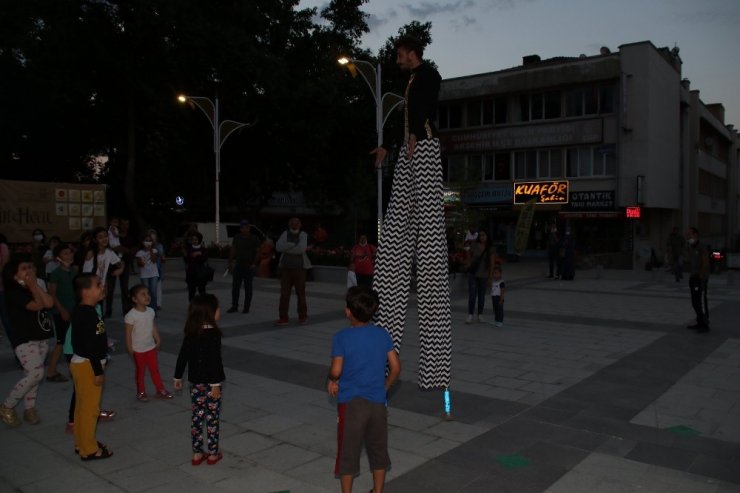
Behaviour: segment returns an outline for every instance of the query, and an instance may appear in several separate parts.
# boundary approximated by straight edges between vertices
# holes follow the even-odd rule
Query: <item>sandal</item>
[[[46,377],[46,381],[58,383],[68,382],[70,380],[69,379],[60,373],[57,373],[52,376],[48,376]]]
[[[91,455],[85,456],[81,456],[81,461],[88,461],[106,459],[112,456],[114,454],[106,448],[100,448],[96,453]]]
[[[206,455],[200,452],[195,454],[191,460],[191,464],[194,466],[198,466],[199,465],[203,462],[206,457]],[[200,456],[201,457],[197,458],[194,456],[199,454]]]
[[[107,451],[107,446],[104,444],[98,441],[97,440],[97,444],[100,450],[101,449],[106,449]],[[79,455],[79,449],[75,447],[74,452],[75,454]]]
[[[208,465],[213,465],[220,461],[223,457],[223,454],[220,452],[216,454],[209,455],[206,461]]]

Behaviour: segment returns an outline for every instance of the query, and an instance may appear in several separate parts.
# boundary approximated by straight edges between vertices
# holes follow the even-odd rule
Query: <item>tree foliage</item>
[[[175,102],[179,93],[220,99],[221,118],[255,124],[232,135],[222,148],[221,199],[223,213],[241,215],[247,210],[258,210],[275,190],[302,191],[318,211],[353,204],[361,220],[373,217],[374,178],[367,151],[374,146],[374,114],[369,92],[336,64],[338,56],[348,53],[369,57],[359,46],[360,37],[369,30],[361,6],[368,0],[332,0],[322,10],[298,8],[298,0],[235,0],[226,2],[147,0],[28,0],[0,3],[0,73],[0,90],[4,96],[3,117],[0,122],[0,178],[60,181],[91,178],[85,166],[89,154],[109,154],[110,170],[101,180],[109,186],[109,207],[114,214],[131,214],[155,223],[176,194],[188,197],[192,211],[212,212],[214,172],[211,128],[201,112]],[[391,60],[383,66],[391,76],[396,64]]]

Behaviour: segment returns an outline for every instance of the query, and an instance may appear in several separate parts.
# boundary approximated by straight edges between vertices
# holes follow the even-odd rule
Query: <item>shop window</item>
[[[495,156],[495,160],[494,179],[499,181],[504,180],[511,180],[511,174],[510,153],[496,153]]]
[[[495,120],[495,124],[504,124],[508,123],[508,99],[505,97],[496,97],[495,100],[495,114],[494,116]]]
[[[481,101],[474,101],[466,103],[466,119],[467,127],[475,127],[481,125]]]
[[[492,125],[494,122],[494,101],[491,99],[487,99],[482,102],[482,125]]]
[[[561,100],[560,91],[550,91],[545,93],[544,97],[545,115],[545,119],[561,118]]]

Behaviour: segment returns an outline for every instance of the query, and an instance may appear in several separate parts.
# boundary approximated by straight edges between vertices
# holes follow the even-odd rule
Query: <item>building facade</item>
[[[689,225],[698,226],[706,242],[716,249],[735,248],[738,226],[738,132],[724,122],[724,108],[719,104],[703,104],[699,95],[681,75],[681,62],[677,48],[656,48],[650,41],[621,45],[616,53],[602,47],[600,55],[541,60],[537,55],[524,57],[522,66],[495,72],[443,80],[440,96],[439,122],[446,181],[451,195],[456,195],[465,207],[477,210],[482,223],[501,243],[509,242],[522,203],[536,199],[535,213],[527,249],[543,249],[547,228],[556,224],[560,231],[571,230],[580,253],[606,265],[639,266],[653,259],[662,260],[668,236],[674,225],[684,232]]]

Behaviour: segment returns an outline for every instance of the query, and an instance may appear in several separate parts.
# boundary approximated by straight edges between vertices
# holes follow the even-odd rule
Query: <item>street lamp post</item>
[[[177,99],[182,103],[190,103],[198,108],[204,113],[211,125],[213,130],[213,146],[215,158],[215,241],[217,245],[220,244],[220,149],[227,138],[235,131],[243,127],[251,126],[249,124],[243,123],[232,120],[219,121],[219,102],[217,96],[213,102],[210,98],[184,95],[179,95]]]
[[[389,92],[384,94],[381,93],[381,66],[379,62],[376,67],[366,61],[350,59],[351,58],[343,57],[337,60],[342,65],[347,66],[354,78],[358,72],[366,82],[373,96],[376,108],[376,124],[377,146],[381,147],[383,143],[383,128],[388,117],[393,110],[404,102],[404,98],[397,94]],[[377,167],[377,231],[379,239],[382,223],[382,198],[383,194],[382,183],[382,167]]]

